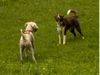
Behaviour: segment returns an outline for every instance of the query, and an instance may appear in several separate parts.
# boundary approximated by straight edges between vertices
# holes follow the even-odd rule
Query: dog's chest
[[[60,33],[64,31],[64,27],[59,25],[58,23],[57,26],[57,32]]]

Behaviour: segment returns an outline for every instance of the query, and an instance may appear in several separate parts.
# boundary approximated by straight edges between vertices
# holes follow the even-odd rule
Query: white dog
[[[26,52],[26,48],[27,49],[31,50],[32,54],[32,58],[34,62],[36,62],[34,54],[34,37],[33,32],[35,32],[38,28],[37,24],[34,22],[29,22],[25,23],[25,30],[23,32],[21,28],[21,32],[20,45],[19,43],[20,47],[20,58],[22,62],[23,58],[23,52]]]

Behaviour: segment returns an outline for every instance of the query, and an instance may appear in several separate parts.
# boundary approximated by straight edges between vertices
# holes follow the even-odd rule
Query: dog
[[[55,19],[57,24],[57,28],[59,41],[58,45],[61,44],[61,38],[62,40],[61,36],[63,36],[63,45],[67,44],[66,43],[66,33],[69,29],[70,31],[74,36],[75,38],[76,36],[75,29],[79,32],[82,37],[83,40],[84,38],[83,33],[81,31],[80,25],[78,19],[77,11],[73,10],[74,9],[69,9],[67,13],[67,17],[65,17],[61,15],[59,15],[59,14],[55,16]],[[68,15],[72,14],[71,15],[71,16]]]
[[[21,36],[19,46],[20,44],[20,60],[22,61],[23,60],[23,56],[26,55],[23,53],[26,53],[26,50],[31,50],[32,54],[32,58],[35,63],[36,61],[34,54],[34,49],[35,51],[34,45],[35,39],[33,33],[37,31],[38,29],[38,27],[36,23],[34,22],[26,22],[25,24],[25,28],[24,32],[21,28],[20,32],[21,30]]]

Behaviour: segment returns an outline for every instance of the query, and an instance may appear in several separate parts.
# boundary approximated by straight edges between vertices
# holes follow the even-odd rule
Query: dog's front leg
[[[59,24],[57,24],[57,28],[58,36],[58,41],[59,41],[57,45],[57,46],[61,44],[61,33],[62,35],[61,26],[60,28]]]
[[[66,35],[63,35],[63,45],[67,44],[66,43]]]
[[[61,34],[58,35],[59,41],[59,46],[61,43]]]
[[[63,31],[63,45],[67,44],[66,43],[66,30],[63,26],[62,33]]]

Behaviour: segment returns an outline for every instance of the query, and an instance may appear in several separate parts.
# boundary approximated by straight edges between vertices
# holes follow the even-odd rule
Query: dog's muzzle
[[[38,27],[34,28],[33,29],[33,30],[35,33],[38,29]]]
[[[35,29],[33,31],[35,32],[39,29]]]

